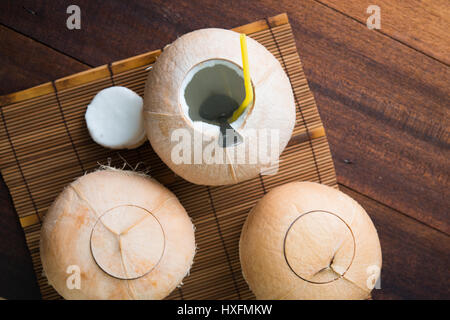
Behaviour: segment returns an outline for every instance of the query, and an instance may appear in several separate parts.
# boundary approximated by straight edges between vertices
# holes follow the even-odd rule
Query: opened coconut
[[[243,227],[240,240],[240,259],[244,277],[258,299],[367,299],[380,274],[382,259],[380,244],[377,232],[370,218],[361,206],[347,195],[337,190],[320,184],[308,182],[296,182],[277,187],[264,196],[251,211]]]
[[[295,103],[289,80],[277,59],[263,46],[251,38],[247,38],[248,60],[254,100],[238,118],[229,124],[242,136],[242,143],[224,148],[218,147],[220,132],[218,123],[204,118],[201,111],[206,102],[212,102],[205,108],[207,113],[228,100],[239,106],[245,97],[243,70],[239,33],[221,29],[203,29],[183,35],[165,49],[152,68],[146,85],[144,101],[144,112],[146,132],[153,148],[162,160],[176,173],[185,179],[196,184],[213,185],[233,184],[253,177],[274,164],[290,139],[295,121]],[[264,143],[267,149],[266,158],[259,149]]]
[[[151,178],[135,172],[107,169],[85,175],[66,187],[49,209],[42,224],[40,250],[43,268],[50,284],[66,299],[161,299],[167,296],[182,280],[189,270],[193,260],[195,249],[194,228],[186,212],[175,195]]]

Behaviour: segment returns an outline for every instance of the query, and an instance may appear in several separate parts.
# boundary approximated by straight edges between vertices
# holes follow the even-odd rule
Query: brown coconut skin
[[[240,259],[244,278],[258,299],[367,299],[380,273],[373,275],[373,270],[381,270],[382,256],[378,235],[370,218],[361,206],[351,198],[338,190],[320,184],[309,182],[294,182],[275,188],[263,197],[251,211],[243,227],[240,240]],[[305,276],[307,272],[301,274],[303,279],[299,277],[291,270],[286,262],[284,247],[286,233],[293,221],[301,215],[314,210],[323,210],[335,213],[350,227],[354,236],[354,245],[348,231],[342,232],[347,228],[335,216],[324,214],[319,221],[312,215],[303,224],[302,232],[289,233],[291,251],[297,253],[299,260],[289,259],[294,270],[309,270],[310,277]],[[311,283],[304,279],[319,281],[334,273],[337,279],[328,283]],[[349,266],[347,271],[341,278],[335,274],[333,269],[341,271]],[[304,250],[312,245],[309,254]],[[334,243],[338,243],[335,248],[330,248]],[[337,231],[339,225],[345,227]],[[302,262],[304,267],[297,268]],[[304,215],[301,220],[309,215]]]
[[[186,118],[182,111],[179,99],[179,92],[186,74],[195,66],[204,61],[212,59],[223,59],[233,62],[242,68],[242,63],[239,34],[229,30],[211,28],[198,30],[184,35],[168,46],[158,58],[150,73],[146,84],[144,100],[144,113],[146,130],[150,143],[157,154],[176,174],[193,183],[205,185],[219,185],[234,184],[255,177],[267,166],[263,163],[247,164],[237,161],[232,164],[228,163],[220,164],[174,164],[171,159],[171,151],[178,142],[170,140],[172,131],[179,128],[186,128],[193,138],[195,130]],[[251,108],[242,126],[238,130],[243,137],[246,152],[239,153],[239,157],[248,159],[248,150],[255,147],[248,138],[248,129],[278,129],[280,134],[278,155],[282,152],[290,139],[295,122],[295,103],[289,79],[276,58],[263,46],[252,38],[247,38],[247,45],[251,78],[254,89],[254,104]],[[237,154],[236,147],[225,148],[226,156],[230,160],[230,154]],[[203,144],[203,150],[212,142],[206,140]]]
[[[130,171],[112,170],[108,169],[91,173],[81,177],[64,189],[51,206],[46,214],[41,230],[40,251],[43,268],[49,282],[61,296],[67,299],[162,299],[178,286],[191,267],[195,251],[194,228],[185,210],[173,194],[153,179]],[[165,250],[159,263],[150,273],[135,280],[121,280],[110,276],[97,265],[91,253],[90,244],[91,232],[98,217],[109,209],[118,206],[131,204],[142,207],[153,213],[161,223],[165,234]],[[69,289],[66,284],[67,278],[71,275],[66,272],[69,265],[76,265],[80,267],[81,275],[81,289]],[[103,246],[111,246],[106,241]]]

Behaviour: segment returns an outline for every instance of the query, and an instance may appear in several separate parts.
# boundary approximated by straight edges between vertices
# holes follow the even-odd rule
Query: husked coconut
[[[107,148],[114,149],[131,149],[139,147],[147,140],[144,127],[143,116],[143,99],[135,92],[127,88],[119,86],[116,86],[104,89],[97,93],[92,102],[88,105],[85,117],[86,122],[90,135],[95,142]]]
[[[382,259],[380,244],[377,232],[370,218],[362,207],[346,194],[327,186],[310,182],[294,182],[275,188],[265,195],[251,211],[243,227],[240,240],[240,259],[244,277],[258,299],[367,299],[380,274]]]
[[[167,296],[182,280],[189,271],[195,252],[194,228],[185,210],[174,194],[154,180],[144,175],[129,171],[107,169],[94,172],[81,177],[64,189],[48,210],[41,231],[40,251],[43,268],[50,284],[66,299],[161,299]]]
[[[253,89],[254,100],[239,117],[229,124],[243,137],[243,143],[210,152],[211,146],[219,144],[219,123],[202,118],[200,110],[207,101],[216,101],[221,97],[234,101],[229,107],[239,106],[245,98],[243,68],[240,44],[240,34],[229,30],[211,28],[198,30],[184,35],[167,47],[157,59],[147,80],[144,98],[144,113],[146,132],[152,147],[162,160],[178,175],[193,183],[207,185],[221,185],[237,183],[254,177],[266,169],[276,161],[290,139],[295,121],[295,104],[290,82],[277,59],[264,46],[249,37],[247,43],[250,75]],[[264,130],[269,134],[275,131],[278,135],[278,143],[272,148],[269,166],[266,158],[258,157],[250,161],[250,152],[256,153]],[[190,138],[189,147],[181,151],[177,149],[182,142],[178,135],[182,131]],[[179,160],[177,155],[182,153],[183,159]],[[209,110],[202,109],[204,114],[209,114]],[[258,136],[256,141],[253,139],[255,132]]]

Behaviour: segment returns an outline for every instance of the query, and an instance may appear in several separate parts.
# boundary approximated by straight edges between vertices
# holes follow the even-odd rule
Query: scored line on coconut
[[[180,284],[192,265],[195,247],[194,227],[186,212],[174,194],[146,175],[132,171],[106,169],[93,172],[82,176],[72,183],[57,197],[47,213],[41,231],[40,253],[43,267],[50,283],[65,299],[162,299]],[[80,267],[83,284],[79,290],[72,290],[66,286],[66,268],[73,265]]]
[[[299,215],[289,226],[285,234],[283,242],[283,254],[286,262],[290,270],[298,277],[303,280],[313,284],[326,284],[343,278],[352,265],[356,252],[356,242],[354,234],[350,226],[340,217],[336,214],[325,210],[313,210]],[[307,268],[311,266],[302,265],[301,258],[295,257],[295,252],[289,251],[289,234],[302,232],[305,227],[300,226],[302,218],[307,218],[315,214],[325,215],[322,219],[325,225],[326,221],[331,226],[330,219],[334,220],[335,229],[338,224],[340,228],[345,230],[344,233],[351,236],[351,241],[352,253],[351,257],[342,257],[339,262],[345,266],[336,265],[336,257],[346,239],[339,239],[339,245],[336,245],[330,257],[322,257],[325,263],[319,270],[315,270],[312,272]],[[318,225],[317,216],[313,222],[314,225]],[[319,240],[326,246],[324,238]],[[294,241],[298,247],[299,244],[298,239]],[[292,261],[289,260],[295,260],[296,267]],[[311,222],[309,222],[309,227],[311,227]],[[337,240],[334,238],[330,237],[330,239]],[[298,265],[300,265],[300,271],[298,266]],[[313,241],[311,238],[309,241]]]
[[[110,276],[122,280],[134,280],[145,276],[154,270],[160,262],[164,254],[166,245],[166,239],[164,229],[157,217],[150,211],[142,207],[135,205],[121,205],[112,208],[103,213],[96,221],[91,232],[90,241],[90,249],[94,260],[101,270]],[[155,235],[162,239],[162,246],[156,250],[152,250],[148,252],[151,256],[147,257],[146,261],[149,266],[138,266],[133,263],[133,257],[127,257],[124,247],[131,242],[124,243],[124,237],[126,237],[139,225],[144,223],[150,216],[154,222],[152,228],[154,232],[142,234],[139,235],[140,238],[148,237],[147,242],[154,242]],[[96,242],[103,236],[106,231],[112,233],[114,238],[117,237],[117,240],[120,264],[123,269],[114,270],[119,266],[110,263],[111,253],[97,250]],[[106,224],[103,220],[109,220],[110,224],[120,220],[122,221],[127,218],[124,214],[123,208],[126,208],[125,214],[129,215],[130,208],[139,211],[143,214],[137,221],[133,221],[129,226],[120,230],[114,230]],[[112,217],[113,214],[122,215],[122,218]],[[126,265],[134,269],[129,270]],[[146,228],[149,229],[148,222]],[[152,256],[157,255],[156,259]],[[144,260],[140,259],[141,263]]]
[[[97,218],[91,231],[90,241],[90,250],[94,261],[101,270],[111,277],[121,280],[135,280],[145,276],[152,272],[159,264],[164,255],[166,244],[166,238],[163,226],[155,214],[168,202],[176,199],[174,196],[167,199],[154,209],[148,210],[140,206],[130,204],[126,204],[113,207],[100,214],[79,191],[75,186],[70,185],[66,188],[72,189],[79,199],[88,206]],[[152,217],[157,223],[161,231],[161,236],[163,244],[161,252],[156,262],[143,270],[132,275],[127,268],[127,264],[133,265],[133,261],[128,260],[128,264],[125,260],[123,240],[120,236],[125,235],[149,217]],[[100,226],[105,230],[118,238],[118,250],[120,257],[120,266],[124,269],[112,271],[115,266],[110,263],[103,263],[112,257],[109,253],[105,255],[96,249],[95,238],[99,231]],[[127,208],[129,212],[130,207],[136,208],[144,213],[141,218],[119,231],[113,229],[104,221],[105,216],[120,208]],[[118,172],[123,172],[123,169],[117,169],[108,165],[101,165],[97,171],[101,171],[106,170]],[[138,172],[128,164],[128,163],[119,153],[119,157],[124,161],[124,167],[127,165],[133,169],[132,173],[144,177],[148,177],[148,175],[142,172]],[[154,242],[155,233],[149,234],[146,235],[152,237],[147,240]],[[113,220],[125,220],[110,217]],[[118,275],[121,271],[125,275]]]

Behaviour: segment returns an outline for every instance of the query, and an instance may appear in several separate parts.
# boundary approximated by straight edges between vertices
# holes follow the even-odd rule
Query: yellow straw
[[[246,34],[240,34],[240,42],[242,58],[244,78],[245,92],[246,93],[245,98],[238,109],[234,112],[229,122],[231,123],[239,118],[239,117],[253,100],[253,89],[251,84],[249,68],[248,59],[247,47],[246,40]]]

